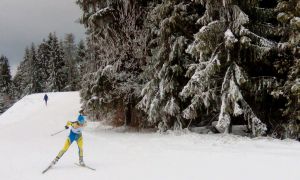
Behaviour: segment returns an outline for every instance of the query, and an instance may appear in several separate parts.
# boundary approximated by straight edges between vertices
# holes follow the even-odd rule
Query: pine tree
[[[87,67],[90,69],[84,78],[82,86],[81,95],[83,99],[83,105],[87,113],[96,119],[108,117],[112,114],[114,115],[109,118],[117,121],[122,120],[117,124],[124,124],[129,125],[139,113],[135,106],[138,101],[141,88],[141,83],[140,74],[142,71],[142,66],[144,62],[146,42],[146,35],[141,18],[143,12],[142,8],[130,1],[121,1],[118,3],[107,1],[107,3],[102,3],[102,1],[97,1],[98,7],[89,14],[85,14],[89,12],[84,8],[90,5],[94,7],[92,2],[81,2],[84,12],[84,16],[89,15],[87,22],[87,17],[82,18],[88,27],[90,34],[88,38],[88,43],[91,54],[91,58],[87,63]]]
[[[14,82],[14,86],[16,90],[16,94],[15,94],[17,98],[21,98],[24,96],[29,94],[42,92],[44,91],[45,77],[45,71],[42,60],[38,58],[36,50],[34,43],[32,43],[31,48],[26,48],[25,52],[24,59],[20,64],[19,66],[16,74],[13,81]]]
[[[64,55],[64,59],[66,66],[67,70],[68,82],[66,89],[67,90],[74,91],[79,89],[79,78],[77,66],[75,59],[76,57],[76,51],[75,38],[73,34],[66,34],[63,43]]]
[[[11,79],[10,68],[9,63],[7,57],[6,57],[2,55],[0,58],[0,65],[1,79],[0,88],[1,86],[0,92],[3,93],[10,93],[10,91],[9,87],[11,83]]]
[[[77,73],[78,71],[78,84],[81,90],[82,86],[83,77],[89,72],[89,67],[88,63],[89,61],[88,54],[90,54],[90,53],[86,47],[85,42],[86,41],[80,40],[76,47],[76,54],[75,58]]]
[[[87,63],[88,65],[87,61],[88,59],[87,52],[88,54],[86,47],[85,42],[82,40],[81,39],[77,45],[76,50],[76,55],[75,59],[79,73],[79,77],[84,77],[82,76],[88,72]]]
[[[285,138],[291,138],[300,139],[300,46],[299,48],[300,40],[300,2],[296,0],[290,0],[288,1],[281,1],[276,5],[277,19],[283,28],[281,42],[279,45],[280,51],[280,56],[275,64],[276,71],[283,76],[287,76],[287,80],[276,89],[273,93],[274,96],[279,99],[285,98],[286,100],[285,108],[283,108],[282,114],[283,116],[281,121],[276,123],[276,129],[274,131],[278,137]]]
[[[85,25],[87,29],[88,27],[89,29],[89,19],[94,15],[99,15],[95,12],[103,10],[110,6],[112,6],[117,2],[120,0],[94,0],[90,1],[82,0],[76,0],[76,2],[79,6],[82,9],[83,13],[81,20],[81,23]]]
[[[45,91],[46,89],[46,85],[47,81],[50,76],[50,57],[51,55],[50,51],[50,46],[45,39],[44,39],[40,45],[38,47],[37,54],[37,58],[39,65],[40,69],[41,81],[42,90]]]
[[[12,86],[12,82],[11,78],[10,69],[9,63],[7,57],[6,57],[2,55],[0,58],[0,114],[1,114],[11,106],[13,102],[13,95],[11,90]]]
[[[190,65],[187,76],[191,78],[181,93],[184,98],[192,98],[190,105],[184,111],[184,117],[190,119],[194,119],[200,116],[203,108],[207,109],[209,114],[215,114],[219,116],[217,128],[221,131],[230,131],[230,127],[233,119],[244,119],[247,123],[253,135],[259,135],[263,134],[267,131],[266,124],[272,130],[272,121],[281,116],[270,111],[272,109],[276,112],[283,104],[271,97],[272,92],[285,77],[274,70],[276,63],[275,59],[280,59],[281,54],[287,55],[289,53],[280,50],[278,41],[282,36],[282,28],[278,26],[275,9],[277,2],[269,3],[265,1],[234,1],[226,0],[218,2],[213,0],[203,0],[198,2],[200,2],[206,9],[206,13],[197,21],[202,27],[195,36],[195,40],[186,51],[198,59],[199,63]]]
[[[170,129],[181,129],[191,125],[211,125],[211,121],[217,120],[216,128],[221,132],[230,132],[232,124],[246,124],[252,135],[257,136],[267,133],[272,134],[283,134],[287,137],[297,138],[300,127],[299,122],[299,14],[300,3],[296,0],[275,1],[261,0],[194,0],[134,1],[138,10],[141,7],[143,16],[148,18],[132,20],[132,16],[126,11],[127,22],[122,24],[122,8],[129,9],[124,4],[134,4],[133,1],[111,0],[107,1],[101,0],[90,1],[78,0],[77,2],[83,11],[81,22],[85,25],[88,35],[87,43],[88,53],[86,64],[87,71],[81,93],[85,107],[89,114],[97,119],[101,117],[103,112],[114,114],[117,109],[126,109],[127,105],[126,100],[130,92],[139,92],[142,88],[141,97],[134,95],[135,101],[140,100],[138,106],[147,115],[147,122],[142,116],[139,123],[146,125],[149,124],[157,126],[163,131]],[[137,34],[147,34],[146,39]],[[127,33],[139,31],[150,33]]]
[[[28,85],[29,92],[30,94],[34,93],[38,93],[43,92],[42,86],[43,80],[43,71],[42,64],[37,57],[36,53],[36,49],[34,44],[32,42],[30,53],[30,57],[29,61],[30,67],[29,66],[30,72],[30,80]]]
[[[65,66],[63,50],[59,43],[58,38],[57,39],[55,32],[54,34],[50,33],[48,39],[47,44],[50,48],[50,53],[49,72],[49,77],[47,81],[47,88],[46,86],[47,91],[55,91],[53,92],[59,91],[63,91],[66,86],[67,81],[67,77],[66,66]]]
[[[148,114],[148,122],[151,124],[157,125],[160,131],[164,131],[170,129],[182,129],[187,124],[181,114],[184,105],[182,100],[179,96],[179,94],[186,82],[186,78],[184,76],[185,69],[191,58],[185,51],[187,47],[188,41],[193,37],[189,35],[195,32],[195,23],[199,15],[194,7],[199,7],[195,3],[188,1],[170,1],[166,0],[163,3],[156,5],[149,15],[149,24],[153,38],[150,42],[150,47],[152,53],[148,62],[145,76],[148,77],[148,82],[144,87],[142,93],[143,98],[138,106]]]
[[[30,93],[27,87],[28,87],[27,85],[29,84],[30,80],[30,51],[28,47],[26,47],[24,56],[23,60],[18,67],[17,70],[16,74],[13,79],[13,83],[16,90],[15,92],[15,96],[18,100],[19,99],[29,94]]]
[[[78,44],[77,43],[76,52],[76,63],[80,64],[86,61],[87,57],[87,51],[85,43],[83,40],[80,40]]]

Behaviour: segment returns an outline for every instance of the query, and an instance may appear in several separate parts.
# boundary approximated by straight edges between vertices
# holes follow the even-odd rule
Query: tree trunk
[[[130,118],[132,118],[131,114],[132,110],[132,103],[130,102],[126,105],[125,110],[125,121],[124,125],[127,126],[129,126],[131,123],[132,119]]]

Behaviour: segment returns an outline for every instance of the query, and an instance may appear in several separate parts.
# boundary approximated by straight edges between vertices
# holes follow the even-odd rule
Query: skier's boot
[[[52,167],[53,166],[58,162],[59,158],[58,155],[51,163]]]
[[[85,166],[85,164],[83,160],[83,157],[81,155],[79,158],[79,162],[80,166]]]

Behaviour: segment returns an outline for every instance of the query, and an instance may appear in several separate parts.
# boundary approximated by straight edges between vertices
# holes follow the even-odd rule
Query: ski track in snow
[[[67,92],[65,93],[48,93],[49,99],[47,108],[43,100],[44,94],[36,94],[24,97],[5,113],[0,116],[0,134],[1,140],[0,157],[2,161],[0,165],[0,180],[62,180],[66,179],[79,180],[85,179],[90,180],[94,179],[105,180],[299,180],[300,143],[290,140],[278,140],[270,138],[251,138],[220,134],[204,135],[192,133],[171,133],[164,135],[153,133],[121,132],[91,121],[83,133],[84,143],[84,156],[86,164],[98,170],[95,171],[78,167],[74,163],[78,162],[77,146],[75,142],[53,169],[49,170],[45,175],[41,173],[55,157],[65,142],[68,130],[55,136],[50,136],[52,133],[63,129],[67,120],[76,120],[80,106],[79,92]]]

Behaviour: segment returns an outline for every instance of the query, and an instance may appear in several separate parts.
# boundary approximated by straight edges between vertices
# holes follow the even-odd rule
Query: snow
[[[225,36],[225,39],[229,38],[233,38],[231,37],[235,38],[235,37],[230,29],[227,29],[225,33],[224,32]]]
[[[204,135],[188,132],[177,133],[173,132],[163,135],[157,133],[135,132],[121,132],[95,122],[90,122],[84,131],[84,151],[86,163],[97,170],[93,171],[79,167],[74,164],[78,159],[76,143],[72,145],[55,167],[43,175],[41,172],[54,158],[62,147],[68,133],[67,131],[56,136],[49,136],[54,132],[62,130],[67,120],[75,120],[80,107],[79,92],[68,92],[64,93],[48,93],[49,99],[47,108],[43,101],[43,94],[36,94],[24,97],[5,113],[0,116],[0,130],[1,142],[0,157],[1,161],[0,166],[0,178],[4,180],[61,180],[65,179],[80,180],[84,179],[119,180],[212,180],[272,180],[300,180],[299,168],[300,156],[300,143],[290,140],[278,140],[270,138],[257,138],[253,139],[238,136],[219,134],[212,134]]]

